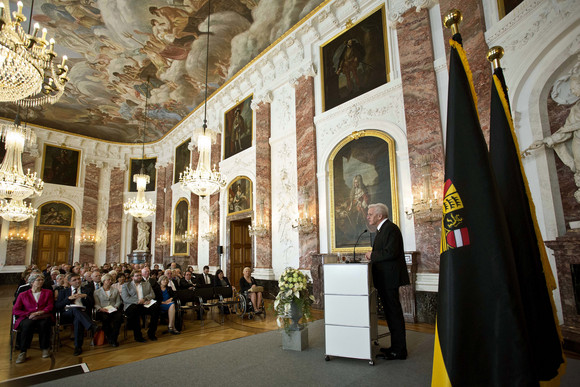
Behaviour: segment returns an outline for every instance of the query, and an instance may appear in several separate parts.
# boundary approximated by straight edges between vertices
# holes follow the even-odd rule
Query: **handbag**
[[[95,335],[93,339],[94,345],[97,346],[101,346],[105,344],[105,333],[103,330],[99,330]]]

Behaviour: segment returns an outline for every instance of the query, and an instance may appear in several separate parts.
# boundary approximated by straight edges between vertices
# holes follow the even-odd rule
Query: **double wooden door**
[[[236,221],[232,221],[230,224],[230,270],[228,275],[230,282],[233,286],[237,287],[240,279],[243,275],[243,267],[252,267],[252,240],[250,236],[248,227],[251,221],[249,218]]]
[[[56,265],[65,264],[71,264],[70,259],[72,256],[71,242],[73,230],[69,229],[61,229],[57,230],[51,229],[39,229],[38,231],[36,264],[41,268],[46,267],[46,264]]]

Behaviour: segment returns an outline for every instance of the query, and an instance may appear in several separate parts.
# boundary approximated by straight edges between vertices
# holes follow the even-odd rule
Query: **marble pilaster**
[[[165,181],[166,167],[158,167],[156,171],[157,173],[156,179],[157,187],[156,203],[155,230],[156,239],[165,233],[170,231],[165,229],[164,222],[169,222],[165,217],[165,200],[166,192]],[[163,262],[164,256],[164,251],[168,246],[160,246],[155,242],[155,263]]]
[[[90,235],[95,236],[97,229],[98,199],[98,195],[100,172],[100,168],[92,164],[90,164],[85,166],[85,175],[83,195],[82,222],[82,227],[80,235]],[[81,246],[79,260],[82,263],[93,263],[95,259],[95,245],[87,245],[85,246]]]
[[[398,40],[401,68],[401,73],[409,156],[411,164],[411,174],[412,190],[414,198],[419,198],[423,190],[425,182],[424,173],[421,163],[425,158],[430,158],[431,180],[431,190],[436,192],[441,198],[444,173],[444,162],[442,132],[438,103],[438,94],[435,70],[433,65],[434,59],[428,10],[417,11],[411,10],[405,14],[402,22],[398,26]],[[419,271],[438,272],[439,264],[439,250],[441,227],[440,217],[436,219],[431,218],[426,222],[415,216],[414,222],[415,226],[416,248],[421,254]]]
[[[210,196],[210,216],[211,222],[210,227],[215,227],[215,229],[217,234],[215,239],[209,243],[209,266],[216,267],[220,265],[220,257],[217,250],[220,243],[220,211],[219,204],[222,191],[220,190],[215,194]],[[213,165],[218,165],[221,159],[221,134],[217,134],[215,143],[211,146],[211,163],[213,169]]]
[[[189,258],[189,264],[195,267],[198,265],[198,259],[199,237],[200,233],[199,226],[199,196],[192,193],[190,196],[190,213],[193,218],[191,225],[195,233],[197,233],[197,237],[194,242],[190,244],[189,248],[190,253]],[[199,153],[191,151],[191,167],[195,169],[197,165],[199,158]]]
[[[167,223],[167,229],[168,235],[170,239],[173,231],[172,216],[173,211],[172,204],[172,194],[173,172],[173,164],[169,163],[165,168],[165,175],[163,183],[166,190],[164,197],[164,218]],[[171,252],[171,246],[167,246],[164,251],[164,258],[163,262],[165,262],[165,259],[169,257]]]
[[[255,184],[256,206],[254,212],[254,221],[262,221],[270,232],[263,237],[256,237],[256,267],[265,268],[272,268],[272,245],[271,202],[272,192],[271,187],[272,183],[271,168],[271,147],[269,142],[271,134],[271,103],[261,102],[255,110],[256,122],[255,128],[256,132],[256,180]]]
[[[120,257],[121,249],[122,222],[123,216],[123,196],[124,188],[125,170],[115,168],[111,170],[109,198],[109,208],[107,224],[107,239],[106,262],[121,262],[123,258]]]
[[[463,41],[463,45],[471,71],[475,90],[478,97],[478,109],[480,122],[486,142],[489,143],[489,124],[490,104],[491,82],[491,68],[489,63],[485,57],[489,48],[485,39],[485,33],[486,29],[483,6],[481,1],[447,0],[439,0],[442,20],[449,9],[455,8],[461,11],[464,20],[459,24],[459,28]],[[449,56],[449,40],[451,36],[451,30],[443,28],[447,59]]]
[[[300,252],[299,265],[301,269],[310,269],[312,261],[312,254],[319,254],[318,203],[318,193],[316,159],[317,161],[316,136],[314,121],[315,108],[314,93],[314,79],[310,76],[302,76],[296,82],[295,88],[296,128],[297,166],[297,177],[298,207],[307,209],[307,216],[312,217],[317,225],[312,233],[305,234],[301,232],[299,236],[299,244]]]

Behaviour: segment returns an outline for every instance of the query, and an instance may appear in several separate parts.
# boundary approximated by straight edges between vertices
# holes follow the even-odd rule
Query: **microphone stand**
[[[357,246],[359,241],[363,234],[367,233],[368,231],[366,228],[358,237],[353,249],[353,262],[356,262],[356,246]]]

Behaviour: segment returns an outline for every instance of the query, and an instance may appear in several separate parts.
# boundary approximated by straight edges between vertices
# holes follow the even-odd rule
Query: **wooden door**
[[[251,219],[242,219],[244,220],[232,221],[230,224],[230,270],[228,274],[230,282],[233,286],[237,287],[240,279],[243,275],[243,267],[252,267],[252,238],[250,237],[248,227],[251,223]]]
[[[66,263],[69,264],[70,250],[71,230],[38,230],[38,240],[37,265],[42,268],[49,264],[53,265]]]

